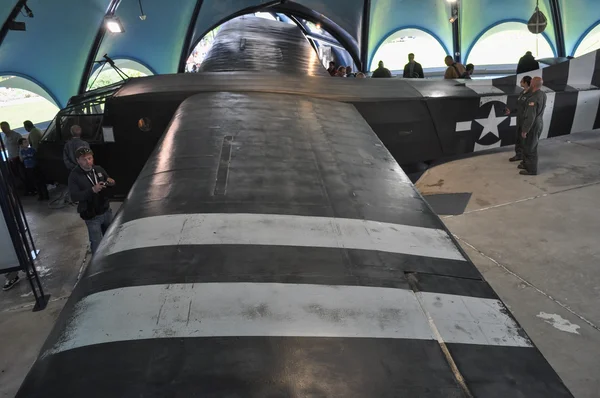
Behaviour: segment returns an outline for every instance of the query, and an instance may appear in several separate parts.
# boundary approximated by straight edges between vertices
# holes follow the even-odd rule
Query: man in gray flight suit
[[[523,163],[518,166],[521,170],[520,175],[537,175],[538,169],[538,155],[537,151],[539,139],[543,130],[543,117],[546,106],[547,96],[541,89],[543,85],[543,81],[541,77],[535,77],[532,80],[529,98],[525,107],[522,126],[523,150]]]

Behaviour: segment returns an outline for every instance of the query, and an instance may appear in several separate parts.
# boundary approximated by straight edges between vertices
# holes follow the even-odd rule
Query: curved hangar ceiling
[[[70,97],[84,90],[94,61],[107,54],[114,59],[122,58],[136,61],[158,74],[175,73],[183,70],[184,62],[193,46],[206,33],[231,17],[269,7],[274,11],[288,13],[323,24],[346,47],[357,63],[366,69],[380,44],[393,33],[404,28],[420,29],[433,35],[447,50],[467,54],[476,42],[486,31],[502,22],[515,21],[526,22],[536,5],[536,0],[505,0],[499,7],[496,0],[460,0],[459,29],[454,31],[449,21],[451,6],[447,0],[307,0],[285,1],[245,0],[142,0],[144,19],[141,18],[140,2],[132,0],[0,0],[0,20],[3,24],[0,34],[0,74],[24,77],[41,87],[60,106],[64,106]],[[540,0],[539,5],[550,21],[545,34],[557,55],[573,55],[586,35],[600,23],[600,3],[596,0]],[[125,30],[124,34],[105,32],[104,17],[112,13],[118,17]],[[8,30],[10,24],[14,28],[14,23],[25,23],[26,31]],[[31,19],[23,5],[27,5],[34,15]]]

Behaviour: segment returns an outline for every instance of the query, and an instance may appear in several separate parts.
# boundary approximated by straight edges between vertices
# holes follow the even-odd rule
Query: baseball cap
[[[89,148],[87,147],[80,147],[75,151],[75,155],[77,159],[82,156],[89,154],[93,155],[93,151]]]

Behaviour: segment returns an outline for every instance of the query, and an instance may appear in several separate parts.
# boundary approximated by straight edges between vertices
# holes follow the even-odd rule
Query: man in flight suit
[[[546,106],[547,96],[541,89],[543,85],[543,81],[541,77],[535,77],[532,80],[529,98],[525,107],[522,126],[522,137],[524,141],[523,146],[523,163],[519,165],[521,175],[537,175],[538,161],[538,155],[537,151],[539,138],[543,130],[543,117]]]
[[[523,133],[522,124],[525,110],[526,110],[530,101],[529,100],[532,78],[529,76],[524,76],[519,84],[523,89],[517,100],[517,109],[512,111],[506,107],[505,115],[509,115],[512,113],[516,112],[517,116],[517,127],[515,131],[516,136],[515,139],[515,155],[509,159],[510,162],[523,161],[523,144],[522,131]]]

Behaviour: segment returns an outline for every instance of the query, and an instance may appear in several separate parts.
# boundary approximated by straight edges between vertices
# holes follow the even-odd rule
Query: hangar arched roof
[[[3,25],[0,35],[0,75],[8,74],[26,76],[43,88],[63,107],[69,98],[83,90],[96,60],[107,54],[112,57],[136,60],[158,74],[182,72],[189,52],[201,37],[215,27],[234,16],[257,11],[262,7],[270,7],[273,11],[293,15],[320,23],[347,49],[357,62],[367,69],[376,51],[386,38],[403,28],[421,29],[435,37],[445,49],[455,52],[457,43],[463,58],[487,31],[501,22],[528,20],[536,5],[536,0],[457,0],[460,7],[458,33],[453,32],[453,26],[448,20],[451,15],[451,3],[446,0],[297,0],[293,1],[241,0],[141,0],[147,19],[141,20],[138,0],[26,0],[35,17],[27,18],[21,11],[14,20],[26,23],[27,31],[6,30],[15,6],[24,4],[25,0],[0,0],[0,21]],[[600,21],[600,3],[596,0],[539,0],[540,8],[550,20],[545,35],[558,56],[573,55],[584,38]],[[104,15],[112,10],[123,24],[126,32],[120,34],[104,33]]]

